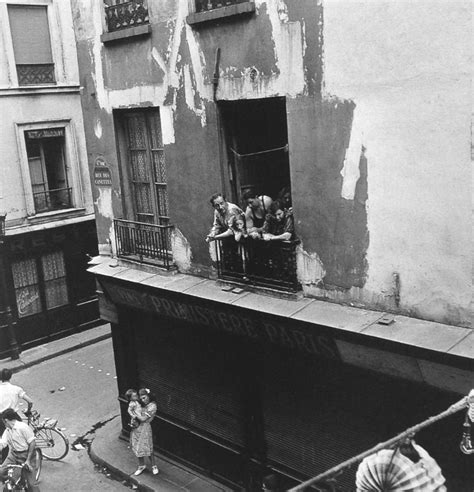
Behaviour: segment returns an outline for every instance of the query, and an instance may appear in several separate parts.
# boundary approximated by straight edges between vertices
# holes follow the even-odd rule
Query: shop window
[[[42,311],[41,303],[38,272],[35,259],[28,259],[12,263],[12,270],[14,287],[18,313],[18,317],[24,317],[36,314]]]
[[[63,209],[72,208],[72,189],[68,185],[68,178],[64,155],[64,128],[54,128],[52,129],[26,131],[26,147],[35,213],[39,213]]]
[[[67,305],[69,301],[66,278],[66,271],[64,257],[62,250],[43,255],[39,258],[28,259],[17,261],[12,263],[12,268],[13,282],[18,313],[20,318],[29,316],[48,310]]]
[[[47,6],[29,5],[8,5],[8,11],[18,82],[20,86],[35,85],[55,84],[55,68],[52,53]]]
[[[130,1],[122,0],[105,0],[105,12],[108,32],[112,32],[124,29],[136,27],[145,25],[149,23],[148,9],[146,0],[134,0]]]
[[[51,309],[68,304],[68,297],[66,279],[66,273],[63,253],[60,251],[44,255],[41,259],[44,281],[44,285],[46,309]]]

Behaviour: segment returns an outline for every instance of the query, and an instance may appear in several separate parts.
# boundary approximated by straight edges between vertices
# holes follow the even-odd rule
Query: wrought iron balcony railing
[[[196,13],[212,10],[214,9],[245,2],[249,0],[196,0]]]
[[[172,265],[171,238],[172,225],[159,225],[141,222],[130,221],[121,219],[114,219],[114,226],[116,241],[117,257],[131,259],[145,263],[158,265],[170,270]]]
[[[54,64],[17,64],[16,66],[19,86],[29,85],[52,85],[56,83],[54,69]]]
[[[108,32],[118,31],[119,30],[142,25],[149,23],[148,9],[146,0],[134,0],[132,1],[120,1],[115,5],[109,5],[105,7],[106,17]]]
[[[54,189],[46,191],[34,192],[33,195],[34,204],[36,213],[40,213],[45,212],[63,209],[72,208],[72,188],[62,188],[58,189]]]
[[[296,261],[296,247],[299,241],[275,241],[271,242],[249,239],[237,242],[231,237],[214,241],[216,245],[218,275],[220,279],[230,280],[261,287],[266,287],[278,290],[293,292],[299,291],[300,286],[297,278]]]

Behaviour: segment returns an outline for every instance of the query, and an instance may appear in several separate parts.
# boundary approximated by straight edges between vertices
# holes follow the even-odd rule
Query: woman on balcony
[[[262,229],[262,239],[265,241],[290,241],[295,239],[294,224],[293,214],[290,212],[284,209],[284,206],[278,199],[271,204]]]

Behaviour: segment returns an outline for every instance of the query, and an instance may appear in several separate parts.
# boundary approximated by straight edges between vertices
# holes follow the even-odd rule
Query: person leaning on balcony
[[[256,239],[260,238],[262,230],[269,208],[272,203],[272,198],[265,195],[258,195],[248,189],[242,196],[243,202],[247,205],[245,213],[247,231],[250,237]]]
[[[243,217],[244,213],[237,205],[226,201],[225,197],[220,193],[216,193],[210,197],[210,202],[214,209],[214,218],[213,225],[210,232],[206,238],[207,243],[217,239],[234,235],[233,225],[236,217]]]
[[[265,222],[262,228],[262,239],[266,241],[289,241],[295,239],[294,224],[293,213],[284,210],[284,206],[278,199],[269,206],[269,212],[266,217]]]

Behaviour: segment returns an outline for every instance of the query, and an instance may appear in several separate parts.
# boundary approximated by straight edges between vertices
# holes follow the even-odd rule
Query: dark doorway
[[[232,199],[235,203],[239,203],[243,191],[250,189],[258,194],[265,194],[275,199],[282,188],[290,186],[288,139],[285,97],[245,100],[219,103],[226,138]]]

